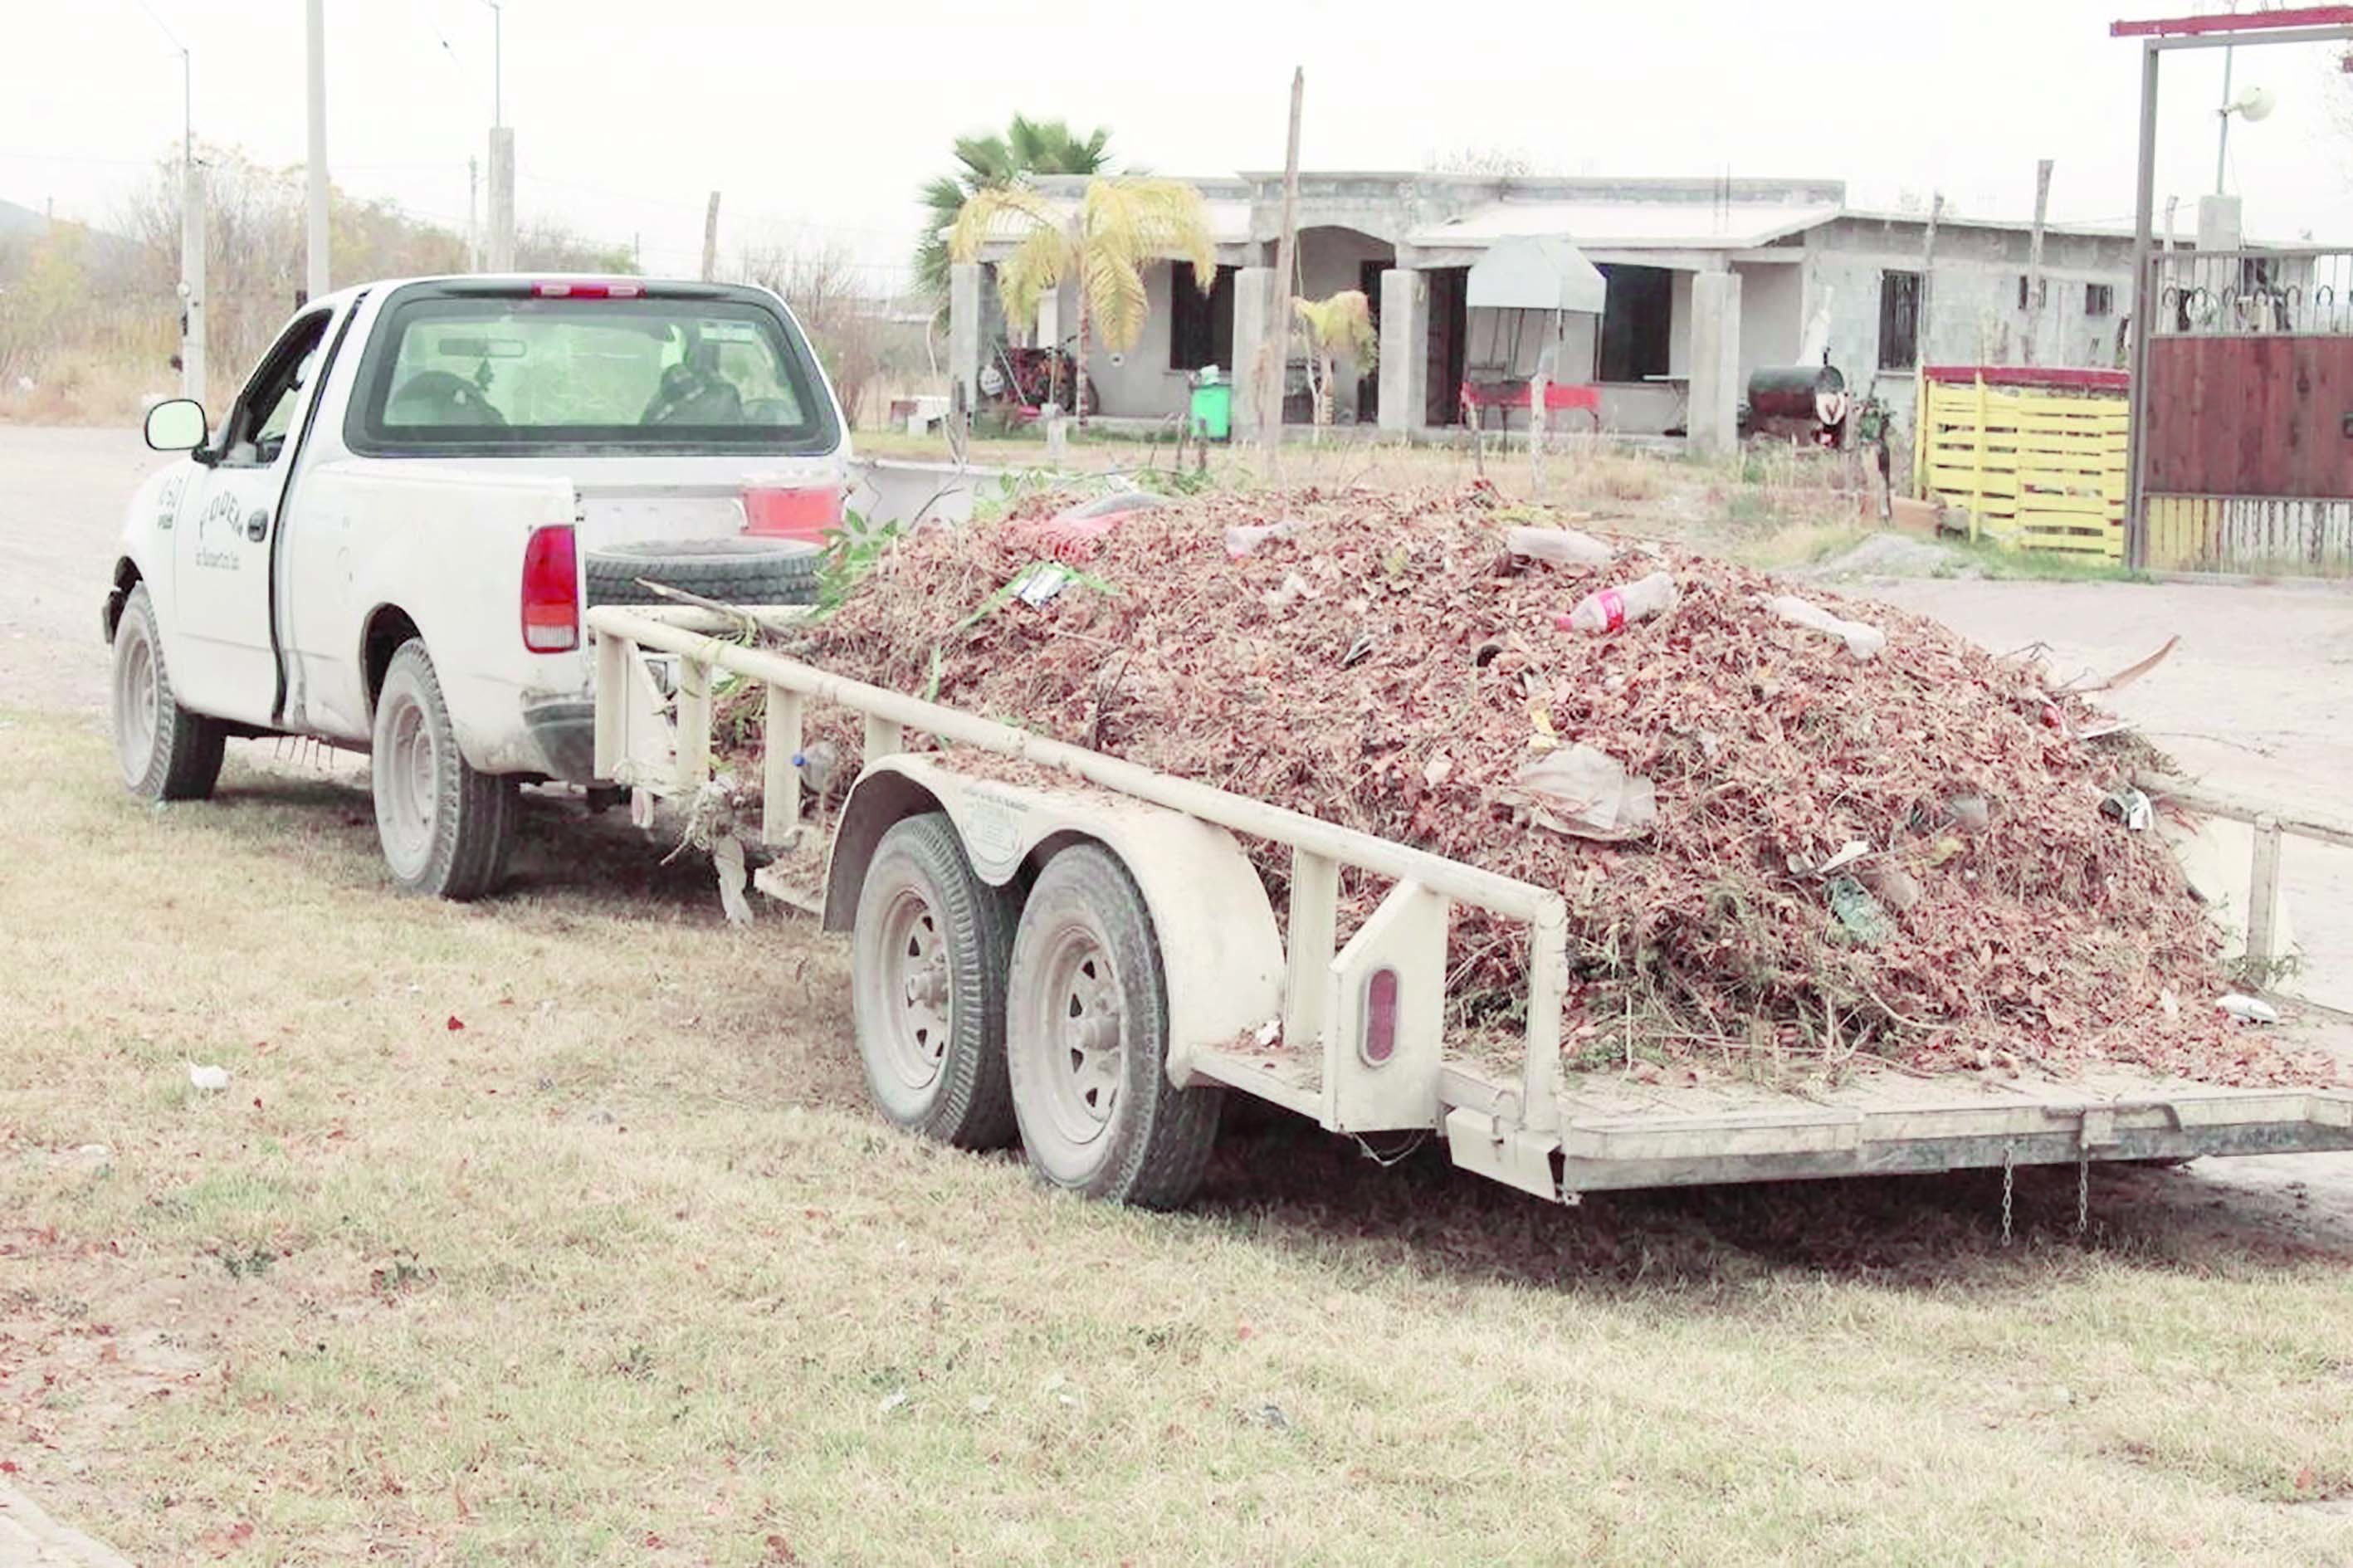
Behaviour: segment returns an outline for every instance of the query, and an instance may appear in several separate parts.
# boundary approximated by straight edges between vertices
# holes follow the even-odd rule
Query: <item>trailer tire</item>
[[[1008,895],[982,882],[971,868],[955,831],[944,812],[931,811],[901,820],[884,832],[865,872],[853,929],[853,1005],[858,1047],[872,1101],[892,1123],[957,1148],[985,1150],[1008,1147],[1017,1135],[1005,1059],[1006,978],[1015,913]]]
[[[438,676],[422,641],[412,638],[395,651],[377,696],[371,749],[372,791],[383,854],[396,882],[406,891],[458,901],[473,900],[495,890],[504,878],[521,810],[515,778],[480,773],[467,763],[459,749]]]
[[[1008,1005],[1008,1067],[1022,1140],[1033,1170],[1050,1185],[1136,1207],[1170,1210],[1188,1202],[1200,1186],[1216,1140],[1223,1093],[1215,1087],[1176,1088],[1167,1077],[1168,1012],[1165,975],[1149,908],[1126,868],[1111,852],[1091,842],[1066,849],[1048,862],[1028,895],[1013,944]]]
[[[156,802],[209,799],[224,760],[226,726],[178,705],[164,662],[160,630],[147,587],[142,582],[132,588],[115,627],[110,694],[111,729],[121,776],[133,796]]]
[[[733,536],[721,538],[617,544],[587,550],[583,565],[588,606],[659,604],[667,601],[638,582],[641,577],[723,603],[737,605],[815,604],[821,552],[817,545],[797,539]]]

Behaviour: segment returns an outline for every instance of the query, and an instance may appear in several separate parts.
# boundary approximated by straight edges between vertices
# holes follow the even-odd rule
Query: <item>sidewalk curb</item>
[[[0,1483],[0,1568],[132,1568],[130,1561],[87,1535],[58,1523],[17,1489]]]

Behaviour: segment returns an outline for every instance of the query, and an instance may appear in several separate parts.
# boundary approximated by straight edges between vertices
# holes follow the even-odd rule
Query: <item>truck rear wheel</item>
[[[385,859],[396,881],[407,891],[464,902],[493,891],[503,879],[515,836],[519,805],[514,778],[478,773],[461,756],[437,674],[421,640],[411,639],[395,652],[378,695],[373,734],[371,773],[375,814]]]
[[[853,1002],[858,1046],[872,1099],[890,1121],[939,1140],[965,1149],[997,1149],[1013,1142],[1015,1129],[1005,1062],[1005,980],[1014,917],[1008,895],[976,877],[946,816],[932,811],[897,821],[880,840],[860,889],[853,933]]]
[[[1048,863],[1028,896],[1013,945],[1008,1007],[1008,1066],[1021,1137],[1031,1164],[1045,1181],[1091,1196],[1145,1208],[1175,1208],[1189,1201],[1200,1184],[1215,1143],[1222,1097],[1216,1088],[1178,1089],[1166,1075],[1168,1021],[1165,978],[1149,909],[1124,865],[1105,849],[1089,844],[1065,850]]]
[[[133,588],[124,604],[115,630],[110,708],[111,725],[120,772],[127,788],[137,797],[152,800],[201,800],[211,796],[223,763],[226,732],[218,722],[193,713],[177,705],[163,656],[161,638],[148,588],[142,582]]]

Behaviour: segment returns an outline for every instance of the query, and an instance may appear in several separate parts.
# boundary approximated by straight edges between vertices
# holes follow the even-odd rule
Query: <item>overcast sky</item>
[[[1543,173],[1841,177],[1854,205],[1886,206],[1940,188],[1968,215],[2025,217],[2038,156],[2056,158],[2053,217],[2125,221],[2131,214],[2138,50],[2106,35],[2111,17],[2221,8],[2211,0],[1981,0],[1931,7],[1835,0],[1344,7],[1277,0],[1229,7],[1117,0],[913,0],[819,5],[768,0],[505,0],[504,106],[518,138],[520,208],[641,249],[649,271],[693,269],[707,192],[723,190],[723,248],[796,238],[846,247],[881,286],[898,276],[915,226],[914,186],[944,165],[950,139],[1018,111],[1111,127],[1119,158],[1172,175],[1280,167],[1290,69],[1307,70],[1303,160],[1309,168],[1414,169],[1463,146],[1508,151]],[[303,0],[0,0],[0,196],[100,223],[180,133],[181,70],[167,28],[193,50],[196,134],[282,164],[304,156]],[[491,113],[492,15],[485,0],[327,0],[330,164],[340,185],[461,228],[468,211],[467,158],[480,148]],[[2353,143],[2337,118],[2353,93],[2329,49],[2305,45],[2241,51],[2235,81],[2272,86],[2279,107],[2263,123],[2233,127],[2232,187],[2244,196],[2252,237],[2353,240]],[[2211,181],[2221,61],[2219,52],[2168,57],[2158,190],[2182,196],[2184,233]]]

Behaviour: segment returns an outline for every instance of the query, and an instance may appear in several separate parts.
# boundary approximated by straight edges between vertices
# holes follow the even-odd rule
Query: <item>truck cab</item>
[[[748,493],[818,527],[839,517],[849,456],[846,423],[816,355],[783,302],[757,288],[628,278],[465,277],[366,283],[301,308],[218,418],[185,398],[149,411],[149,445],[185,455],[142,485],[130,506],[102,618],[116,657],[111,708],[125,785],[153,800],[208,796],[230,736],[295,734],[370,751],[377,825],[395,879],[417,891],[467,898],[497,885],[513,837],[515,786],[533,778],[593,782],[591,669],[580,617],[591,601],[638,601],[638,577],[723,585],[734,599],[791,600],[811,591],[812,543],[746,535]]]

